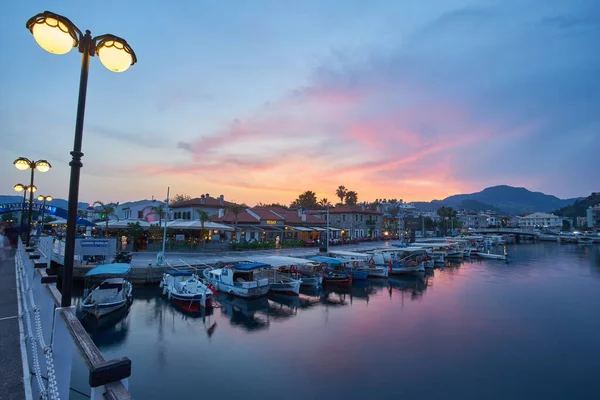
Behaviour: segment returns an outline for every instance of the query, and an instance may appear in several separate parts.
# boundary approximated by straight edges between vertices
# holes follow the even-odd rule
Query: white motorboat
[[[90,270],[85,276],[86,284],[86,288],[84,292],[84,298],[80,306],[85,313],[99,318],[129,305],[132,299],[132,286],[128,279],[131,269],[131,265],[124,263],[114,263],[101,265]],[[103,278],[106,278],[97,286],[93,286],[93,282]]]
[[[327,254],[332,257],[341,257],[349,260],[353,270],[353,279],[359,279],[360,277],[357,272],[358,270],[366,272],[368,277],[384,278],[388,277],[389,269],[387,265],[383,264],[378,265],[375,261],[372,254],[339,250],[332,250]]]
[[[585,236],[581,236],[577,238],[577,243],[581,245],[592,245],[594,242],[593,238]]]
[[[508,260],[508,254],[494,254],[482,252],[479,252],[478,255],[479,257],[487,259],[504,260]]]
[[[319,263],[315,261],[302,258],[281,256],[253,256],[248,258],[250,261],[268,264],[278,269],[277,274],[279,276],[286,276],[295,279],[300,280],[300,285],[308,287],[321,287],[322,283],[322,269]]]
[[[214,294],[210,287],[203,282],[191,271],[185,270],[170,269],[164,272],[160,285],[163,294],[168,296],[169,300],[173,303],[184,308],[189,311],[198,311],[198,306],[207,307],[212,307]]]
[[[204,278],[214,286],[216,290],[240,297],[249,298],[254,298],[263,296],[267,294],[270,288],[270,284],[267,278],[260,277],[260,273],[264,270],[272,268],[270,265],[262,263],[245,263],[230,264],[220,268],[215,268],[209,267],[203,271]]]

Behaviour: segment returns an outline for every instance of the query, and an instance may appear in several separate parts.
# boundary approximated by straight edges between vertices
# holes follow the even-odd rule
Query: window
[[[358,222],[359,220],[359,215],[357,215],[359,214],[355,215],[355,221]]]
[[[342,221],[346,222],[344,221],[346,221],[346,216],[344,213],[342,216]]]
[[[139,219],[143,219],[143,210],[139,210],[137,214],[137,218]]]
[[[363,219],[363,215],[360,215],[360,220],[362,223]]]

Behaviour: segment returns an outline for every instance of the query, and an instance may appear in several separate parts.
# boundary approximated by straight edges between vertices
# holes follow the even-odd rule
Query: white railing
[[[71,372],[73,349],[77,348],[84,362],[89,370],[90,398],[130,399],[131,397],[126,388],[131,369],[131,361],[125,358],[107,361],[103,357],[75,315],[75,307],[60,307],[61,295],[56,286],[57,277],[48,275],[46,269],[50,264],[48,256],[52,254],[52,237],[41,237],[38,249],[27,248],[20,242],[15,257],[20,324],[24,335],[24,343],[26,371],[30,373],[33,383],[30,391],[35,399],[66,399],[70,397]],[[26,376],[24,381],[27,388],[30,378]]]

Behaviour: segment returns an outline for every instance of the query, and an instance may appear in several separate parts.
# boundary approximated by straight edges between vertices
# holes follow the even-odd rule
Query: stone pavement
[[[14,254],[14,250],[0,248],[0,306],[0,399],[25,399],[23,381],[23,368],[21,356],[18,312]]]

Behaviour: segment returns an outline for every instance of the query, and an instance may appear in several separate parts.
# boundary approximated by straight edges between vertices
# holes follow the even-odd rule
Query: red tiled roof
[[[190,200],[184,201],[170,205],[170,208],[178,208],[198,206],[198,207],[217,208],[222,208],[230,206],[235,204],[224,200],[222,205],[219,198],[207,197],[203,199],[201,198],[195,198]],[[201,202],[204,201],[204,203]]]
[[[285,211],[283,212],[276,212],[283,217],[286,224],[326,224],[326,221],[322,219],[306,213],[306,220],[304,221],[301,216],[298,215],[297,211]]]
[[[215,222],[231,224],[235,224],[236,219],[235,214],[231,212],[226,210],[222,217],[218,217],[218,215],[211,216],[211,221]],[[261,222],[246,211],[242,211],[244,212],[239,213],[237,218],[237,222],[241,224],[258,224]]]
[[[329,209],[329,213],[332,214],[350,213],[365,214],[379,215],[383,215],[383,213],[378,211],[366,208],[363,210],[362,206],[340,205],[342,206],[337,206]]]
[[[261,218],[261,220],[272,220],[283,221],[283,218],[271,211],[271,209],[262,207],[255,207],[250,209],[250,210]]]

